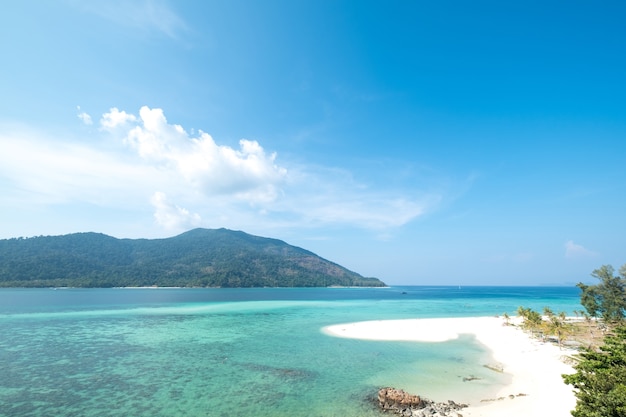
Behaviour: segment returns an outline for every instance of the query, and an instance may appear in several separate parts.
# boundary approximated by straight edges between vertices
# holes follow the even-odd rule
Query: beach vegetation
[[[576,408],[571,414],[575,417],[626,417],[626,328],[622,325],[613,329],[610,334],[605,336],[603,345],[598,349],[587,348],[580,354],[577,362],[574,366],[575,374],[563,375],[565,383],[574,386],[577,401]]]
[[[528,331],[535,337],[539,336],[543,337],[542,326],[543,319],[540,313],[534,310],[520,306],[517,311],[518,315],[523,318],[522,324],[522,328]]]
[[[554,335],[556,337],[559,348],[562,348],[563,341],[573,332],[573,327],[567,320],[565,312],[560,312],[559,314],[555,314],[549,309],[546,311],[544,310],[547,319],[543,322],[543,326],[546,334],[550,335]]]
[[[595,321],[593,319],[590,315],[583,311],[582,314],[583,319],[588,331],[589,340],[593,341],[594,339],[594,325]]]
[[[565,312],[561,312],[556,314],[548,307],[544,307],[543,316],[538,312],[534,310],[520,306],[517,311],[519,316],[523,319],[521,327],[530,332],[532,336],[539,337],[544,341],[548,335],[556,338],[558,346],[561,348],[564,340],[575,330],[572,324],[568,321]]]
[[[614,269],[611,265],[604,265],[592,272],[590,275],[599,280],[599,284],[589,285],[582,283],[576,284],[581,290],[581,303],[589,315],[594,318],[601,317],[607,324],[614,325],[623,322],[626,315],[626,264],[619,269],[619,273],[616,275]]]

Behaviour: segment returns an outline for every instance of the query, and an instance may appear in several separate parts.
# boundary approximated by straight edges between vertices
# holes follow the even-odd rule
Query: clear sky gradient
[[[170,237],[195,227],[234,229],[288,241],[367,276],[377,276],[389,284],[520,285],[576,283],[602,264],[623,265],[626,258],[626,1],[419,1],[265,0],[261,1],[25,0],[3,3],[0,22],[0,238],[96,231],[122,238]]]

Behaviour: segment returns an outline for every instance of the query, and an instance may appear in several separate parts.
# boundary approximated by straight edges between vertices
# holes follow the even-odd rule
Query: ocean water
[[[445,343],[386,342],[335,338],[320,332],[327,325],[367,320],[438,317],[513,315],[520,305],[541,311],[545,305],[568,314],[581,309],[577,287],[392,287],[388,288],[259,289],[0,289],[0,416],[207,416],[372,417],[380,415],[372,403],[379,386],[394,386],[437,400],[469,401],[478,398],[491,398],[511,377],[483,367],[490,362],[490,352],[468,335]],[[471,376],[479,379],[463,381]]]

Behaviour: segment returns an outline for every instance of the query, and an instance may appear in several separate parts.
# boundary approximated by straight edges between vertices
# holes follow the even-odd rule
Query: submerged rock
[[[407,417],[459,417],[463,416],[457,412],[468,406],[465,404],[458,404],[453,401],[443,402],[438,403],[406,392],[404,390],[388,387],[380,389],[378,393],[378,407],[384,411]]]

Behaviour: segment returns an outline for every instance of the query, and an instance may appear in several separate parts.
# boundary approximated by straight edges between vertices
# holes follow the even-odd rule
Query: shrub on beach
[[[576,409],[571,413],[575,417],[626,417],[626,327],[621,326],[614,329],[612,333],[604,337],[604,345],[597,350],[588,348],[580,355],[579,360],[574,367],[576,373],[569,375],[563,375],[564,382],[573,386],[577,400]]]

